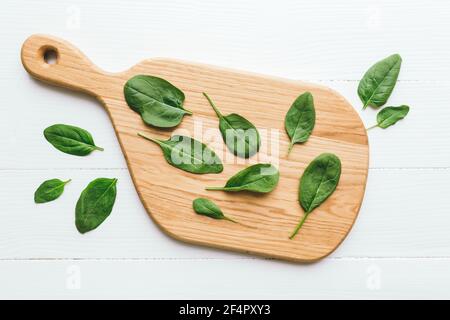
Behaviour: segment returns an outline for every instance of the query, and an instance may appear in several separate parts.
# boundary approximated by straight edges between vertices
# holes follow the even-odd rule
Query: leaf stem
[[[370,127],[366,128],[366,131],[368,131],[376,127],[378,127],[378,124],[377,124],[375,125],[374,125]]]
[[[98,147],[99,146],[94,146],[94,149],[100,151],[104,151],[104,148]]]
[[[213,102],[208,95],[204,92],[203,93],[203,94],[208,101],[211,106],[214,110],[216,114],[219,118],[222,118],[223,116]]]
[[[223,216],[223,219],[231,222],[239,224],[238,222],[226,216]]]
[[[209,190],[212,191],[216,190],[220,191],[225,189],[225,187],[205,187],[205,190]]]
[[[363,110],[364,110],[368,107],[370,100],[369,98],[369,100],[365,102],[363,106]]]
[[[64,182],[64,186],[65,185],[70,182],[72,181],[72,179],[68,179],[68,180]]]
[[[205,187],[205,190],[214,191],[240,191],[243,189],[240,187]]]
[[[186,114],[191,115],[193,114],[193,112],[189,110],[184,108],[183,110],[184,110]]]
[[[294,145],[292,141],[291,141],[288,148],[287,156],[289,156],[290,153]]]
[[[298,233],[300,229],[303,225],[307,218],[309,214],[310,213],[305,213],[303,217],[300,221],[296,227],[294,231],[289,238],[290,239],[292,240],[297,234]]]
[[[143,138],[153,142],[159,145],[160,144],[158,140],[145,135],[146,134],[144,134],[140,132],[138,132],[137,135]]]

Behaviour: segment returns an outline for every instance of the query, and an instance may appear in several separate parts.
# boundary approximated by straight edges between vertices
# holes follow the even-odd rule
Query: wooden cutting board
[[[110,73],[102,71],[93,64],[75,47],[63,40],[47,35],[33,35],[23,43],[21,55],[23,66],[33,77],[52,84],[87,93],[101,101],[110,117],[124,154],[137,191],[148,213],[164,232],[175,238],[186,242],[292,261],[311,262],[327,256],[342,242],[354,223],[362,202],[367,179],[369,152],[367,135],[362,122],[352,106],[338,93],[326,87],[210,66],[161,58],[145,60],[122,73]],[[123,88],[126,81],[136,74],[154,75],[166,79],[184,92],[186,97],[184,106],[193,112],[193,116],[186,116],[176,130],[163,130],[146,126],[138,115],[128,107],[124,99]],[[333,152],[342,160],[342,175],[335,193],[311,214],[298,235],[292,240],[287,239],[304,213],[298,202],[299,180],[306,166],[322,152]],[[195,175],[182,171],[167,164],[158,146],[137,136],[138,130],[154,137],[167,139],[175,132],[195,137],[212,147],[224,162],[224,171],[220,174]],[[206,91],[224,114],[236,112],[248,119],[258,128],[262,137],[261,152],[245,161],[230,154],[218,133],[218,118],[201,93]],[[262,195],[205,191],[204,186],[219,186],[239,170],[258,162],[271,162],[280,168],[280,182],[273,192]],[[286,157],[289,140],[284,130],[284,117],[296,97],[309,90],[314,98],[316,113],[316,124],[311,137],[305,144],[295,145],[290,155]],[[216,202],[227,215],[242,223],[238,224],[222,220],[216,220],[195,214],[191,202],[198,197],[207,197]],[[52,49],[57,55],[56,63],[49,65],[44,57]]]

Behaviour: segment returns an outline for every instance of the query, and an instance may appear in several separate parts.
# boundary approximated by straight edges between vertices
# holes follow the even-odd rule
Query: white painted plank
[[[405,104],[410,106],[410,111],[406,118],[395,125],[386,129],[374,128],[368,132],[370,149],[370,168],[379,168],[394,167],[398,168],[435,167],[450,167],[450,150],[447,146],[450,139],[450,110],[447,105],[450,100],[450,84],[438,84],[431,82],[403,82],[398,83],[386,106],[396,106]],[[376,115],[380,109],[368,108],[362,112],[361,107],[361,102],[357,94],[358,82],[335,82],[319,82],[340,92],[356,109],[367,127],[376,124]]]
[[[30,79],[27,75],[19,73],[21,80],[16,83],[0,82],[0,86],[14,93],[14,108],[7,104],[0,104],[0,133],[3,138],[3,148],[9,152],[0,152],[0,168],[16,169],[47,168],[126,168],[125,162],[107,114],[97,102],[80,94],[74,94],[68,91],[44,85]],[[409,104],[412,108],[407,118],[396,125],[385,130],[375,128],[369,132],[371,150],[370,159],[372,168],[395,167],[450,167],[450,149],[446,147],[450,138],[450,110],[448,106],[450,99],[450,84],[426,82],[400,82],[389,101],[389,105]],[[77,125],[91,131],[97,144],[105,148],[105,152],[95,152],[87,157],[76,157],[61,153],[52,147],[44,138],[42,132],[44,128],[55,123],[65,123]],[[356,92],[358,82],[322,81],[318,83],[335,89],[348,99],[359,113],[368,127],[376,122],[376,111],[369,109],[361,112],[361,103]],[[284,129],[280,127],[281,135],[285,135]]]
[[[249,260],[217,260],[154,260],[132,261],[0,261],[0,299],[20,298],[69,299],[125,299],[364,299],[450,299],[450,276],[448,272],[450,265],[450,259],[364,259],[336,260],[328,259],[312,265],[297,265],[267,260],[263,261]]]
[[[288,0],[274,1],[267,0],[229,1],[212,0],[174,1],[134,1],[114,0],[108,1],[66,0],[55,2],[50,0],[32,1],[3,0],[0,15],[0,28],[2,35],[2,59],[10,62],[1,65],[2,77],[11,78],[10,66],[18,63],[18,50],[23,39],[35,32],[56,34],[74,42],[98,64],[108,70],[117,71],[125,69],[142,59],[159,56],[177,58],[213,64],[299,79],[359,79],[366,68],[373,62],[394,52],[401,53],[405,61],[401,79],[448,81],[450,48],[448,31],[450,27],[450,8],[445,0],[429,2],[425,0],[395,1],[348,1],[344,2],[329,0],[307,1]]]
[[[370,170],[365,198],[358,218],[353,229],[345,241],[334,254],[334,256],[373,257],[413,257],[442,256],[449,257],[450,247],[450,235],[447,227],[450,223],[450,206],[448,200],[448,182],[450,178],[450,169],[380,169],[378,170]]]
[[[0,242],[0,259],[53,258],[164,258],[172,259],[217,258],[223,259],[250,258],[249,256],[189,245],[173,240],[161,232],[148,217],[139,200],[126,170],[100,170],[82,170],[0,171],[0,219],[1,223]],[[450,178],[450,170],[444,169],[380,169],[370,171],[366,195],[360,214],[351,233],[332,257],[336,258],[345,257],[450,257],[450,236],[448,229],[450,222],[447,185]],[[119,179],[117,200],[112,214],[98,229],[84,235],[78,233],[74,225],[74,207],[81,191],[89,181],[97,177],[115,177]],[[50,203],[37,205],[33,201],[34,190],[42,181],[54,177],[73,179],[60,199]]]
[[[167,257],[202,258],[211,255],[215,257],[226,257],[232,254],[208,250],[183,244],[168,237],[156,226],[148,216],[139,199],[127,170],[68,170],[28,171],[12,171],[0,172],[0,181],[7,181],[0,186],[1,219],[0,246],[0,257],[5,258],[96,258],[125,257],[129,258],[142,257]],[[75,227],[75,206],[81,192],[89,182],[98,177],[118,178],[118,193],[113,211],[106,221],[96,230],[83,235],[79,234]],[[34,192],[41,182],[54,177],[65,179],[74,179],[66,187],[63,195],[54,202],[36,205],[33,200]]]

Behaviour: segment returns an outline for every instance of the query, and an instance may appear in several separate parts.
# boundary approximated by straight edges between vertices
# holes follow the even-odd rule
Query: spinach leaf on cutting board
[[[193,208],[194,210],[197,214],[206,216],[215,219],[220,219],[227,220],[232,222],[237,223],[237,222],[230,218],[229,218],[223,214],[222,210],[212,201],[208,199],[204,198],[198,198],[193,201]]]
[[[305,170],[300,180],[299,197],[299,202],[305,213],[292,234],[289,239],[293,239],[303,225],[310,213],[319,206],[333,193],[337,186],[341,175],[341,164],[340,160],[336,155],[329,153],[323,153],[314,159]]]
[[[141,115],[142,120],[149,125],[162,128],[176,127],[187,113],[189,115],[193,113],[183,108],[185,97],[184,93],[179,89],[167,81],[157,77],[146,75],[137,75],[128,80],[124,87],[124,91],[125,99],[130,108]]]
[[[203,93],[219,119],[219,127],[222,137],[228,148],[234,155],[244,158],[248,158],[257,153],[259,150],[261,143],[259,132],[253,124],[245,118],[238,114],[234,113],[224,116],[221,113],[209,96],[205,93]]]
[[[288,149],[288,155],[296,143],[301,143],[306,142],[311,134],[313,129],[315,125],[315,111],[313,97],[310,92],[305,92],[296,99],[287,113],[285,117],[285,129],[290,139],[290,143]]]
[[[154,139],[142,133],[138,133],[138,135],[157,144],[162,149],[164,157],[169,164],[175,167],[188,172],[197,174],[218,173],[223,172],[223,166],[220,159],[213,150],[209,148],[204,144],[192,138],[186,136],[176,135],[167,140]]]
[[[277,168],[270,164],[255,164],[240,171],[228,180],[224,187],[207,187],[206,190],[216,190],[233,192],[242,191],[247,191],[259,193],[267,193],[273,191],[278,183],[279,179],[279,172]]]

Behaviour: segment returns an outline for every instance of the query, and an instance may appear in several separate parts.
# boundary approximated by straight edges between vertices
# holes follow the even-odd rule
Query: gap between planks
[[[132,262],[159,261],[242,261],[240,260],[249,261],[253,260],[264,261],[272,261],[281,263],[298,265],[296,263],[270,258],[253,257],[248,257],[218,258],[207,257],[197,258],[154,257],[156,258],[0,258],[0,263],[5,262],[25,262],[40,261],[44,262],[73,261],[87,262],[92,261],[107,262],[111,261]],[[380,256],[362,256],[356,257],[327,257],[312,264],[320,264],[320,261],[352,261],[356,260],[361,261],[368,260],[366,261],[377,260],[450,260],[450,256],[406,256],[402,257]],[[298,264],[301,265],[308,265],[306,264]]]

